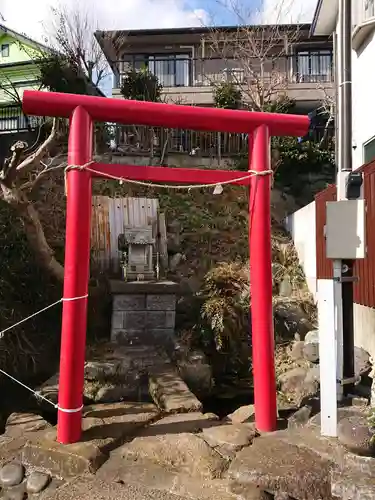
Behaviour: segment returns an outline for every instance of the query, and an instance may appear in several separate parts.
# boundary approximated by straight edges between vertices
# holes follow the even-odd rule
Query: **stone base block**
[[[35,433],[25,445],[22,454],[22,462],[46,471],[58,477],[67,478],[86,473],[94,473],[104,462],[111,451],[129,437],[133,436],[138,429],[154,421],[158,417],[158,412],[155,406],[151,404],[133,403],[118,403],[110,405],[95,405],[85,408],[84,412],[82,437],[79,443],[64,445],[57,442],[57,429],[55,428]]]
[[[171,338],[173,338],[175,323],[176,293],[179,286],[172,282],[122,282],[111,282],[111,290],[113,298],[113,305],[111,335],[111,340],[124,345],[158,345],[169,348]]]

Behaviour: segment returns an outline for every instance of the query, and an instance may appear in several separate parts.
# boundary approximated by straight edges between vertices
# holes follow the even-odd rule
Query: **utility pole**
[[[362,173],[352,171],[352,15],[352,0],[338,0],[338,28],[334,39],[336,71],[336,125],[337,201],[326,203],[326,257],[333,260],[333,279],[319,280],[319,327],[321,398],[321,434],[328,436],[337,436],[337,401],[352,394],[355,382],[354,346],[353,286],[356,279],[353,273],[355,259],[365,258],[365,204],[361,197]]]
[[[339,0],[339,31],[338,36],[339,62],[340,68],[339,72],[338,103],[339,123],[338,128],[339,132],[337,186],[337,201],[351,199],[349,190],[352,168],[352,4],[352,0]],[[339,397],[353,393],[355,375],[354,370],[354,329],[353,306],[353,290],[354,278],[353,274],[354,260],[342,260],[334,262],[335,276],[341,284],[342,322],[342,341],[338,346],[338,367]]]

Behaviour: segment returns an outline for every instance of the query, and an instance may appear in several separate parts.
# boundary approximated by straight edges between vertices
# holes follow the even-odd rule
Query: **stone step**
[[[187,500],[187,496],[181,496],[157,489],[153,490],[138,484],[122,484],[105,482],[99,479],[91,477],[77,477],[72,481],[54,491],[47,490],[38,498],[41,500],[69,500],[73,499],[86,500],[178,500]]]
[[[190,390],[187,385],[182,379],[176,368],[171,363],[167,363],[160,367],[156,367],[150,368],[149,375],[149,392],[154,401],[161,410],[168,413],[198,412],[202,410],[203,405]]]
[[[330,469],[334,466],[332,461],[309,449],[291,444],[274,433],[256,438],[251,446],[244,449],[237,453],[236,457],[231,464],[228,471],[228,476],[239,484],[255,484],[260,488],[273,493],[280,491],[287,493],[291,497],[298,500],[315,500],[322,499],[327,500],[331,499]]]
[[[105,482],[130,485],[135,485],[140,484],[151,491],[161,491],[195,500],[236,500],[240,497],[230,491],[230,481],[218,479],[207,479],[193,478],[189,475],[185,474],[179,474],[147,459],[141,459],[135,460],[130,457],[122,457],[118,454],[114,454],[98,471],[96,476],[100,479]]]
[[[331,487],[334,498],[339,498],[342,500],[373,500],[375,497],[375,474],[367,474],[352,468],[334,469],[331,474]]]

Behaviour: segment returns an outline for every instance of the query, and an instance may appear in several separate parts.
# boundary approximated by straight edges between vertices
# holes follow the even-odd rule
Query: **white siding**
[[[307,286],[316,300],[317,292],[316,254],[316,213],[315,202],[313,202],[308,205],[288,216],[285,221],[286,227],[292,237],[299,259],[300,263],[305,273]]]
[[[353,151],[353,167],[358,168],[364,163],[363,150],[363,144],[371,139],[375,136],[375,39],[375,33],[373,33],[358,52],[353,51],[353,55],[352,59],[353,65],[352,71],[353,89],[353,140],[357,147]]]

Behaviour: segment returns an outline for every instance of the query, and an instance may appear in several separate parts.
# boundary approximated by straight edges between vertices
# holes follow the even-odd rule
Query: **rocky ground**
[[[201,394],[209,393],[212,383],[212,374],[206,359],[199,353],[186,353],[179,344],[172,355],[150,346],[121,346],[104,342],[88,349],[85,370],[85,403],[82,440],[77,445],[61,446],[56,441],[56,429],[40,415],[14,413],[7,418],[4,434],[0,438],[0,479],[2,498],[10,500],[87,498],[105,500],[113,497],[118,499],[211,500],[218,498],[222,500],[315,500],[322,499],[365,500],[375,498],[375,448],[367,421],[368,399],[363,397],[351,398],[352,407],[340,409],[339,440],[322,439],[319,430],[319,336],[315,329],[302,335],[298,334],[295,341],[278,344],[276,352],[276,370],[278,385],[279,431],[268,435],[260,435],[254,426],[254,405],[243,406],[220,419],[216,414],[205,412],[204,405],[189,388],[202,387]],[[368,354],[360,349],[356,349],[356,371],[364,381],[371,367]],[[53,402],[57,401],[58,374],[41,386],[40,392]],[[45,404],[40,402],[40,411],[46,411]]]
[[[36,499],[47,500],[79,499],[102,500],[113,498],[139,500],[157,499],[164,500],[263,500],[267,499],[302,500],[334,499],[353,500],[366,500],[375,498],[375,459],[350,453],[343,443],[353,432],[348,432],[348,423],[357,422],[357,431],[364,428],[366,408],[354,406],[340,409],[340,440],[321,438],[319,430],[319,415],[311,417],[302,410],[282,422],[289,427],[271,434],[260,435],[255,429],[252,406],[242,407],[221,421],[214,414],[204,414],[198,411],[186,413],[165,413],[152,403],[117,403],[110,405],[96,405],[85,408],[83,422],[84,431],[80,444],[60,446],[56,441],[56,430],[38,415],[13,414],[8,419],[4,434],[0,440],[0,467],[1,498],[12,500]]]
[[[255,427],[253,405],[244,406],[221,419],[213,413],[204,413],[203,406],[180,376],[188,374],[187,381],[191,382],[193,366],[186,370],[186,359],[173,364],[166,353],[148,348],[116,346],[106,343],[88,353],[85,382],[86,406],[83,413],[83,435],[80,443],[63,446],[56,442],[56,428],[37,414],[13,413],[7,419],[4,433],[0,438],[0,474],[1,498],[12,500],[38,499],[45,500],[85,499],[180,500],[266,500],[316,500],[320,499],[365,500],[375,498],[375,448],[367,421],[368,399],[359,397],[352,398],[350,407],[340,408],[339,440],[321,438],[319,429],[318,396],[319,392],[318,337],[313,330],[302,340],[279,346],[276,357],[279,389],[279,429],[276,433],[259,435]],[[356,364],[358,373],[367,373],[369,366],[368,355],[357,349]],[[208,381],[207,368],[201,358],[190,357],[190,363],[195,362],[198,378]],[[41,387],[42,393],[54,401],[57,394],[56,377]],[[138,402],[118,401],[134,395]],[[147,397],[154,402],[139,402]]]

